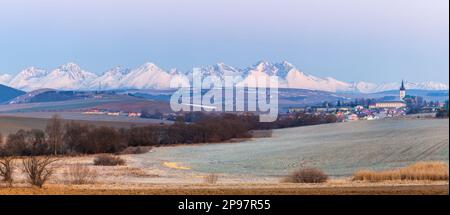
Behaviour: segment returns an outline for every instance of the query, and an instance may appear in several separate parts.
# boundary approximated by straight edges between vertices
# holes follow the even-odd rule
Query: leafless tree
[[[12,157],[0,157],[0,176],[2,181],[6,183],[11,187],[13,183],[14,162],[14,158]]]
[[[26,158],[22,160],[23,166],[23,172],[26,174],[27,178],[27,182],[32,185],[41,188],[48,180],[54,172],[55,168],[52,164],[57,160],[53,158],[48,156],[41,157],[35,156],[31,156]]]
[[[54,155],[58,155],[58,152],[62,154],[63,152],[63,124],[61,119],[59,115],[56,114],[52,116],[52,117],[48,123],[45,132],[46,132],[49,144],[53,149]]]

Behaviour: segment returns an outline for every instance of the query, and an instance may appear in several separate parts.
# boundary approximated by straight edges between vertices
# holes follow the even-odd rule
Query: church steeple
[[[400,90],[402,91],[406,91],[406,89],[404,85],[404,80],[402,80],[401,86]]]
[[[404,82],[404,81],[403,79],[401,84],[400,91],[400,100],[401,100],[403,101],[406,96],[406,90]]]

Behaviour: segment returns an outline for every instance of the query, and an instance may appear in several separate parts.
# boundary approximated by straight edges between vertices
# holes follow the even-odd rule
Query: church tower
[[[400,90],[400,100],[401,100],[403,101],[406,96],[406,90],[403,79],[402,82]]]

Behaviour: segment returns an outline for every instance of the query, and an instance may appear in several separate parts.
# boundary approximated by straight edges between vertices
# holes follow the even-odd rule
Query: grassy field
[[[171,121],[164,120],[164,121],[153,119],[133,118],[129,118],[125,116],[115,117],[117,116],[95,115],[83,115],[82,113],[66,112],[60,112],[52,113],[48,112],[40,113],[30,113],[16,113],[0,114],[0,133],[6,136],[11,133],[14,133],[21,129],[27,130],[34,129],[45,129],[46,125],[53,114],[57,114],[62,117],[65,122],[73,121],[78,122],[84,124],[89,124],[99,126],[103,126],[119,128],[129,127],[134,126],[143,126],[151,124],[158,124],[162,122],[167,124],[171,124]]]
[[[94,166],[95,155],[64,157],[55,162],[57,169],[48,184],[42,189],[30,188],[26,181],[26,177],[20,169],[20,157],[17,161],[16,177],[13,188],[8,188],[0,182],[0,194],[163,194],[167,195],[184,194],[213,195],[217,194],[238,195],[280,195],[284,194],[301,195],[319,195],[323,194],[340,195],[363,194],[441,194],[448,195],[449,125],[448,119],[443,120],[433,119],[404,119],[392,120],[364,121],[275,130],[271,138],[258,138],[237,142],[209,144],[183,145],[153,148],[149,153],[121,155],[126,161],[125,166]],[[318,167],[331,176],[330,180],[323,184],[298,184],[284,183],[282,179],[293,171],[302,167]],[[65,172],[75,165],[87,166],[98,174],[97,181],[87,185],[72,185]],[[22,122],[22,126],[32,126],[44,124],[40,120],[31,121],[27,119]],[[218,174],[218,182],[213,184],[204,181],[212,173]],[[364,170],[362,180],[354,180],[353,176],[359,170]],[[424,175],[423,169],[432,170],[432,178]],[[402,168],[421,161],[441,161],[432,163],[419,163],[410,167]],[[12,128],[11,124],[3,119],[4,127]],[[413,178],[405,182],[402,175]],[[17,125],[17,118],[12,118],[13,122]],[[398,177],[390,177],[398,173]],[[442,171],[443,166],[447,172]]]
[[[238,143],[206,144],[191,146],[164,147],[155,149],[150,153],[136,156],[142,166],[151,165],[162,160],[168,162],[175,162],[182,166],[189,167],[192,171],[231,174],[252,175],[262,177],[277,177],[288,174],[299,167],[318,167],[333,177],[347,177],[359,170],[383,170],[400,167],[404,167],[418,161],[444,161],[448,163],[449,157],[449,119],[442,120],[432,119],[404,119],[402,120],[389,120],[363,121],[274,130],[272,138],[260,138]]]

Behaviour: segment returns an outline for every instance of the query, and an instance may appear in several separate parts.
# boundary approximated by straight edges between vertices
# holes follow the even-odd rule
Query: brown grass
[[[355,173],[353,179],[359,181],[365,181],[376,182],[383,181],[404,180],[408,181],[421,180],[438,181],[442,181],[449,180],[449,167],[447,163],[443,162],[419,162],[404,168],[382,171],[377,172],[368,170],[362,170]]]
[[[68,168],[65,173],[65,175],[67,179],[70,184],[78,184],[76,185],[85,184],[91,184],[95,183],[98,174],[96,170],[84,165],[80,164],[76,164]]]

